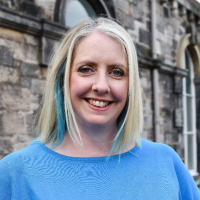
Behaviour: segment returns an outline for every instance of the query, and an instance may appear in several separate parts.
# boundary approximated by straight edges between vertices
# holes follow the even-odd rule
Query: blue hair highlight
[[[124,121],[125,116],[126,116],[128,105],[128,98],[127,96],[127,100],[125,105],[121,113],[118,118],[117,131],[118,132],[122,126],[122,125]],[[124,127],[123,127],[120,133],[120,141],[119,156],[119,161],[117,162],[120,162],[120,160],[122,149],[122,142],[124,134]],[[118,140],[116,139],[113,143],[112,147],[110,151],[107,159],[109,159],[109,158],[112,154],[113,153],[116,146]]]
[[[66,119],[65,114],[64,101],[64,97],[61,86],[61,79],[64,72],[65,66],[65,61],[61,66],[57,74],[55,86],[55,103],[57,119],[55,138],[56,138],[56,141],[54,145],[55,147],[61,144],[64,138],[66,129]]]

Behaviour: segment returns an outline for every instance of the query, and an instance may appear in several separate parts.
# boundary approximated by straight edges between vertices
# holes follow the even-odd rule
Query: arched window
[[[54,13],[54,21],[60,23],[65,26],[70,27],[72,26],[81,20],[85,19],[89,17],[95,17],[100,16],[116,18],[115,13],[113,0],[106,1],[104,0],[56,0],[55,8]]]
[[[96,17],[97,15],[91,4],[86,0],[71,0],[71,1],[67,7],[65,19],[65,25],[69,27],[73,26],[74,25],[80,21],[89,17]]]
[[[192,175],[195,175],[197,171],[197,167],[196,138],[196,116],[195,99],[195,95],[194,74],[194,66],[189,51],[186,49],[185,53],[184,53],[182,62],[183,68],[188,70],[188,75],[184,78],[183,79],[183,118],[184,122],[183,129],[184,140],[185,152],[185,163]]]

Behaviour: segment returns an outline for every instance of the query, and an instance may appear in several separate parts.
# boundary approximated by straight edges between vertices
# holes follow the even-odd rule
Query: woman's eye
[[[111,73],[115,76],[119,77],[123,77],[124,76],[124,72],[122,70],[118,69],[114,69]]]
[[[92,72],[92,69],[90,67],[84,66],[82,68],[81,66],[78,70],[78,72],[86,74]]]

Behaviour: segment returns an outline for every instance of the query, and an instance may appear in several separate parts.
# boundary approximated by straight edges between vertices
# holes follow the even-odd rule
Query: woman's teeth
[[[99,107],[104,107],[108,105],[109,103],[110,102],[98,101],[97,101],[89,99],[88,102],[93,105]]]

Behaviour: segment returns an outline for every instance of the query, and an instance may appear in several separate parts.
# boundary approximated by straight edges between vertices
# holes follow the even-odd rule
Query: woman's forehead
[[[115,39],[109,36],[104,33],[97,31],[95,31],[90,34],[82,39],[78,44],[75,49],[73,57],[75,59],[86,59],[86,58],[90,59],[92,58],[97,59],[101,59],[100,56],[104,58],[106,57],[107,58],[111,57],[115,60],[112,61],[120,62],[118,63],[123,62],[126,66],[127,62],[127,57],[126,52],[123,47],[121,43]]]

